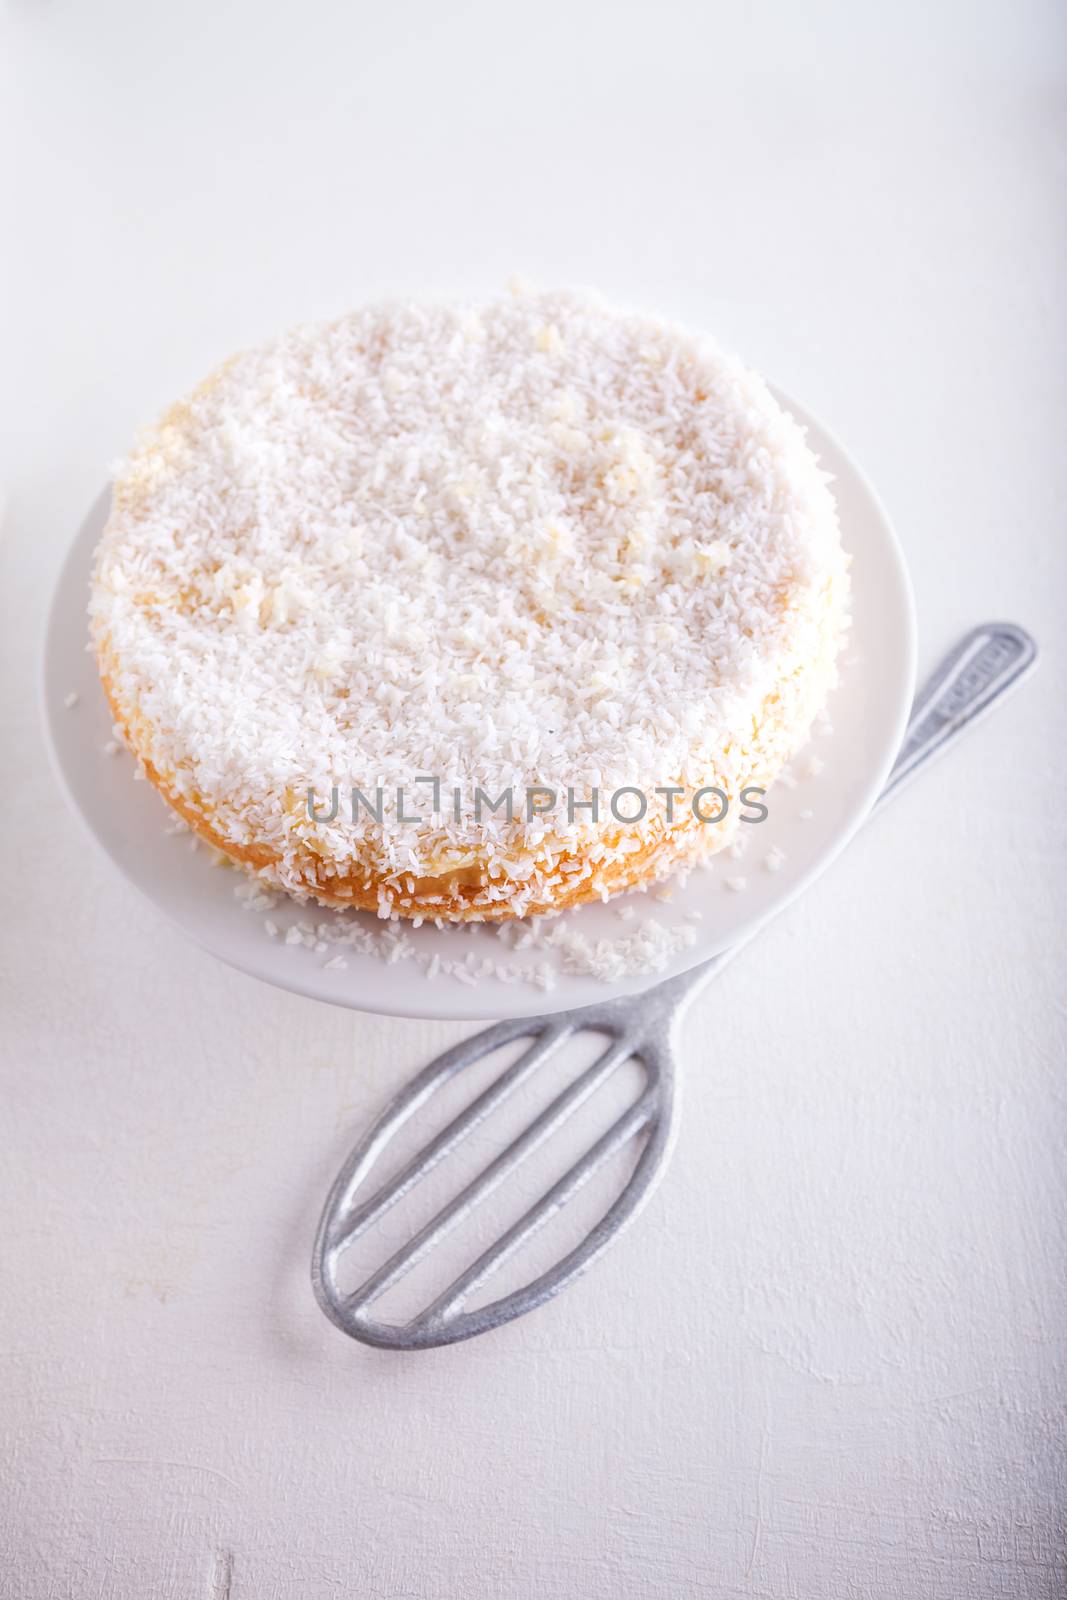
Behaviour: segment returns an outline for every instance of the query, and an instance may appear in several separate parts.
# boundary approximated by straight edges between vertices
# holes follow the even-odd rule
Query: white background
[[[723,1597],[1031,1600],[1065,1593],[1065,1056],[1056,1007],[1063,878],[1065,64],[1064,15],[1054,4],[607,5],[136,4],[9,0],[0,14],[0,145],[5,175],[2,617],[4,803],[2,1045],[4,1099],[0,1593],[8,1600],[274,1597]],[[673,1170],[635,1231],[580,1285],[531,1319],[468,1346],[401,1359],[352,1345],[313,1306],[305,1266],[322,1191],[356,1129],[407,1075],[465,1028],[364,1018],[263,988],[184,944],[88,847],[46,769],[34,687],[46,594],[68,538],[133,430],[238,345],[383,293],[492,291],[515,270],[545,284],[579,282],[708,328],[828,419],[871,474],[898,524],[915,579],[924,669],[972,622],[999,613],[1030,625],[1045,652],[1039,676],[853,844],[842,861],[699,1000],[689,1020],[687,1110]]]

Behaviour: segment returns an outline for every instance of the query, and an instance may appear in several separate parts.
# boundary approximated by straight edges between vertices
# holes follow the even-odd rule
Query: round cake
[[[760,379],[708,341],[646,315],[618,312],[583,294],[518,292],[478,305],[390,304],[366,309],[233,357],[142,436],[115,478],[111,514],[97,553],[90,606],[92,640],[115,719],[153,784],[199,835],[274,886],[324,903],[416,918],[478,920],[546,913],[643,884],[718,851],[773,801],[765,792],[807,735],[834,682],[849,589],[833,498],[802,432]]]

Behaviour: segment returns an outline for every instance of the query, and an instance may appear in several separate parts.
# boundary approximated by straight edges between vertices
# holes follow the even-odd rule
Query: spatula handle
[[[1037,645],[1031,635],[1015,623],[995,622],[976,626],[945,659],[917,696],[900,750],[888,780],[876,804],[880,806],[912,776],[920,766],[946,749],[961,732],[987,713],[1009,690],[1018,685],[1037,663]]]
[[[916,697],[897,758],[871,812],[879,810],[927,762],[941,754],[1035,668],[1038,652],[1036,642],[1026,630],[1014,623],[990,622],[973,628],[940,664]],[[655,993],[672,990],[679,1010],[767,924],[763,923],[707,962],[660,985]]]

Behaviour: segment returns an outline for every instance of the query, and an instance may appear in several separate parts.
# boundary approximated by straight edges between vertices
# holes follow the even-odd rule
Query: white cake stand
[[[641,892],[567,913],[568,924],[591,941],[628,939],[651,918],[670,934],[693,938],[657,972],[636,974],[611,984],[565,971],[560,951],[542,950],[531,957],[552,970],[552,990],[487,976],[470,986],[445,973],[427,978],[424,962],[431,957],[509,960],[512,954],[491,927],[415,929],[409,934],[418,956],[389,964],[377,956],[343,949],[344,968],[326,966],[334,955],[283,942],[290,924],[334,917],[314,906],[284,903],[268,914],[280,933],[269,938],[262,915],[247,911],[235,894],[239,875],[212,863],[208,850],[191,853],[188,837],[166,832],[172,815],[150,783],[134,781],[130,756],[103,753],[112,736],[111,717],[87,644],[86,606],[92,554],[107,516],[107,492],[92,505],[60,572],[48,622],[44,668],[45,719],[57,772],[72,804],[94,838],[126,877],[201,946],[252,976],[304,995],[357,1009],[414,1017],[495,1019],[551,1012],[639,991],[710,958],[777,912],[829,864],[857,830],[884,784],[901,739],[915,687],[915,629],[912,596],[902,553],[884,510],[866,479],[833,435],[794,401],[778,397],[808,430],[809,443],[833,477],[844,541],[852,556],[853,624],[842,667],[842,681],[829,706],[833,734],[811,742],[818,764],[803,754],[794,765],[797,773],[821,763],[818,777],[800,777],[793,789],[779,782],[770,793],[768,821],[746,828],[747,849],[740,863],[721,856],[711,871],[696,871],[668,902]],[[617,914],[628,903],[635,911],[627,922]],[[377,925],[368,913],[344,913]],[[765,865],[773,851],[778,871]],[[743,890],[727,886],[743,877]]]

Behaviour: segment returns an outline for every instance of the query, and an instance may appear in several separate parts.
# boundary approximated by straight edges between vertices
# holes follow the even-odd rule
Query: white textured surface
[[[4,10],[0,145],[12,167],[4,347],[15,359],[1,429],[10,501],[0,551],[6,803],[2,995],[5,1262],[0,1341],[5,1441],[0,1595],[15,1597],[545,1596],[1050,1598],[1064,1592],[1065,1238],[1063,1048],[1054,1002],[1062,881],[1061,623],[1063,574],[1063,19],[1052,5],[720,8],[317,8],[146,8],[58,4]],[[971,620],[999,611],[1034,627],[1046,656],[1040,677],[853,845],[844,860],[697,1004],[684,1128],[670,1179],[627,1241],[555,1307],[473,1346],[400,1361],[347,1345],[318,1315],[306,1286],[306,1254],[323,1184],[359,1121],[460,1027],[360,1019],[254,985],[184,945],[85,846],[43,766],[32,670],[45,594],[64,542],[132,428],[234,345],[389,290],[483,292],[518,268],[549,282],[579,279],[710,329],[829,418],[878,483],[904,536],[916,584],[925,665]]]

